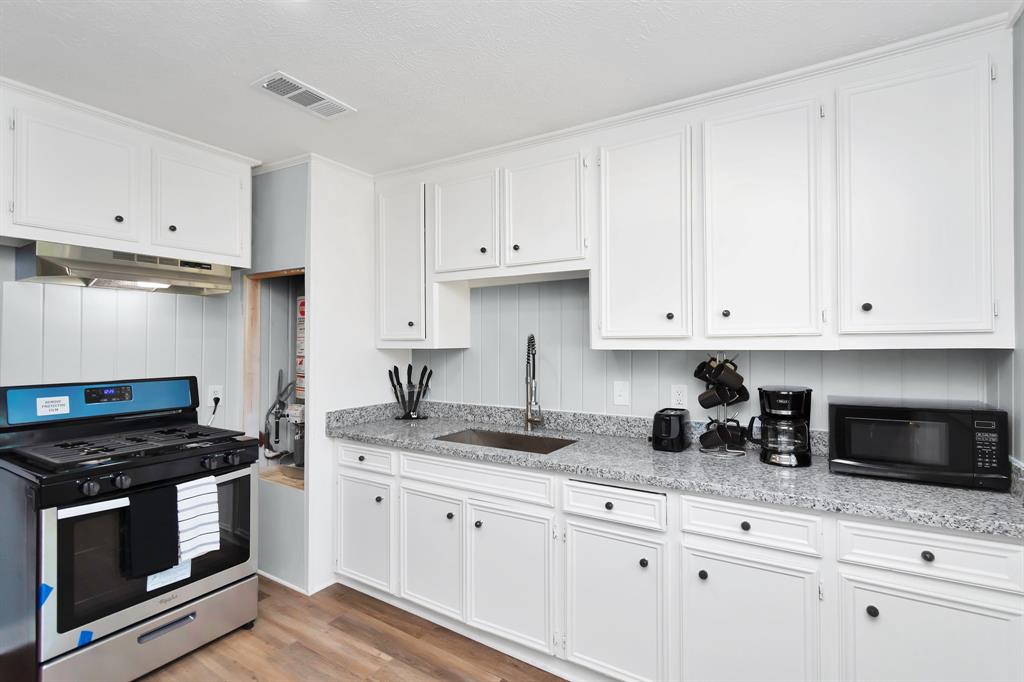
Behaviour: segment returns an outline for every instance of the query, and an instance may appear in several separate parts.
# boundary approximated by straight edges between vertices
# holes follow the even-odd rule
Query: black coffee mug
[[[744,381],[744,377],[736,371],[735,366],[730,363],[723,362],[714,367],[711,373],[711,378],[712,382],[726,386],[736,391],[743,386]]]
[[[713,359],[710,359],[705,361],[700,362],[695,369],[693,376],[698,379],[707,383],[712,383],[712,374],[714,370],[718,365],[717,361]]]
[[[699,437],[700,447],[707,449],[711,449],[719,447],[725,442],[716,427],[701,434]]]
[[[721,405],[726,405],[737,398],[737,392],[727,386],[718,385],[720,386],[713,386],[698,396],[698,402],[701,407],[707,409]]]
[[[730,405],[748,401],[750,398],[750,394],[748,390],[745,386],[741,385],[735,392],[735,397],[727,404]]]

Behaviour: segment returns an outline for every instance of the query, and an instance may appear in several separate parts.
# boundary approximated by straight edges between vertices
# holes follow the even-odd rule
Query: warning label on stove
[[[70,414],[70,403],[69,396],[52,396],[50,397],[36,398],[36,416],[45,416],[66,414]]]

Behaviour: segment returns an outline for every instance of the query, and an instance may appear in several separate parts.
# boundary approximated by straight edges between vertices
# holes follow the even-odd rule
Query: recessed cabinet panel
[[[402,487],[401,564],[401,596],[458,619],[463,617],[463,529],[465,524],[462,502],[458,499]]]
[[[620,679],[655,680],[665,679],[665,630],[664,611],[667,607],[664,586],[664,543],[569,522],[567,533],[567,658]]]
[[[530,166],[505,170],[505,199],[507,211],[505,246],[505,263],[509,265],[530,264],[581,258],[583,253],[582,190],[582,161],[579,153],[571,156]]]
[[[246,190],[250,181],[248,168],[241,165],[210,158],[185,147],[170,146],[153,151],[153,189],[154,215],[152,243],[188,250],[234,256],[242,255],[243,226],[248,227],[246,203],[250,195]]]
[[[434,184],[434,200],[435,268],[436,272],[444,272],[494,267],[498,264],[499,198],[498,169],[492,172],[468,178]]]
[[[423,186],[418,183],[384,192],[378,195],[378,277],[380,338],[386,340],[421,340],[425,338],[425,298],[424,259]]]
[[[136,242],[140,231],[140,222],[149,218],[142,215],[139,199],[142,178],[143,148],[131,130],[70,109],[63,109],[39,103],[15,110],[14,159],[14,224]],[[54,241],[82,242],[54,236]]]
[[[391,591],[391,530],[392,487],[388,484],[341,474],[338,478],[339,505],[341,510],[338,570],[386,591]]]
[[[986,60],[915,72],[838,90],[839,171],[840,333],[991,331],[993,323],[989,116],[990,75]]]
[[[897,585],[888,577],[878,583],[857,576],[841,574],[841,677],[851,682],[878,682],[916,680],[935,682],[981,682],[1024,679],[1021,651],[1024,634],[1021,612],[992,604],[991,599],[945,596],[925,581],[906,582],[906,587]]]
[[[690,289],[691,277],[689,171],[689,131],[664,137],[601,149],[601,312],[600,333],[603,338],[686,337],[691,331]]]
[[[819,626],[818,573],[813,560],[791,565],[777,558],[766,561],[731,553],[726,555],[685,547],[681,571],[683,680],[720,681],[749,680],[789,682],[798,680],[813,681],[819,679]],[[737,655],[737,645],[742,645],[742,655]]]
[[[763,336],[817,333],[818,283],[817,253],[818,215],[818,103],[805,101],[756,110],[731,117],[707,121],[704,126],[706,321],[708,336]]]
[[[470,501],[468,534],[469,572],[469,606],[467,618],[470,623],[545,652],[551,652],[552,588],[552,520],[550,516],[480,505]]]

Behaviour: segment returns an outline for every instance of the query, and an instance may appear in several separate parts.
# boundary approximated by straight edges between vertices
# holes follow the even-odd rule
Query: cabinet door
[[[417,184],[383,192],[378,195],[377,227],[378,231],[378,247],[379,337],[385,340],[425,340],[425,307],[423,193],[423,185]]]
[[[567,549],[567,629],[566,652],[568,659],[620,679],[643,680],[666,679],[665,634],[664,544],[650,539],[570,522],[568,526]]]
[[[247,246],[250,238],[250,169],[244,164],[180,145],[162,144],[153,151],[153,243],[169,247],[213,255],[243,256],[243,246]]]
[[[463,507],[460,499],[402,487],[402,513],[401,580],[402,596],[425,606],[459,619],[463,618]]]
[[[987,331],[993,328],[989,125],[989,72],[984,61],[922,71],[842,89],[838,91],[839,173],[840,333],[900,332]]]
[[[141,234],[141,225],[149,219],[141,211],[140,196],[143,158],[143,147],[134,131],[82,112],[43,104],[27,102],[14,110],[14,205],[13,222],[19,225],[135,242]],[[81,245],[92,245],[88,240],[67,239],[55,236],[52,241],[68,241]]]
[[[509,169],[505,173],[506,230],[505,243],[505,264],[510,265],[531,264],[583,258],[582,181],[582,158],[580,154],[573,155],[532,165]]]
[[[818,333],[818,133],[820,122],[817,102],[801,101],[707,121],[704,126],[704,156],[706,320],[708,336],[753,336],[809,334]]]
[[[470,502],[468,515],[469,597],[467,619],[470,624],[551,654],[552,588],[552,517],[548,514],[535,514]]]
[[[605,338],[640,337],[685,337],[691,334],[691,246],[690,239],[689,130],[663,137],[601,149],[601,336]]]
[[[435,271],[444,272],[496,267],[498,263],[499,199],[498,169],[492,172],[477,176],[435,184],[433,201],[435,252]]]
[[[683,549],[681,584],[682,606],[682,659],[684,680],[716,681],[753,680],[786,682],[819,679],[819,573],[814,560],[761,560],[741,554],[725,554],[688,547]]]
[[[391,591],[391,533],[392,485],[343,474],[338,476],[338,488],[340,517],[340,529],[337,564],[339,571],[386,591]]]
[[[933,583],[925,581],[890,581],[888,575],[882,583],[841,572],[841,637],[840,648],[842,677],[846,680],[879,682],[890,681],[953,682],[967,680],[977,682],[1024,679],[1024,668],[1020,645],[1024,639],[1024,621],[1019,610],[997,606],[972,596],[954,597],[934,590]],[[1004,598],[1002,593],[988,593]]]

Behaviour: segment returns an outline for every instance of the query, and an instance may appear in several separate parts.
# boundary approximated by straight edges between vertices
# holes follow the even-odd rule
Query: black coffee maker
[[[798,386],[766,386],[758,388],[761,413],[760,417],[752,417],[747,428],[749,441],[761,446],[760,459],[763,463],[788,467],[805,467],[811,465],[811,453],[809,427],[812,389]],[[756,440],[753,436],[754,420],[761,421],[760,436]]]

